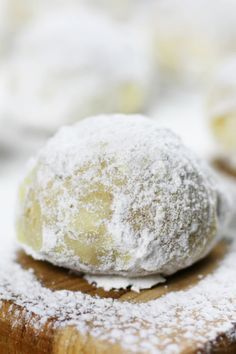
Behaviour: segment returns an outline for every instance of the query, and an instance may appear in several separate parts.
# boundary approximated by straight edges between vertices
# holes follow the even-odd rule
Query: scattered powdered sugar
[[[55,264],[86,273],[124,275],[131,277],[155,274],[168,275],[192,264],[206,255],[212,248],[219,236],[225,215],[225,204],[216,179],[210,169],[182,144],[179,138],[169,131],[158,127],[155,122],[141,116],[112,115],[89,118],[73,126],[62,128],[39,153],[34,163],[33,176],[26,178],[33,180],[24,187],[27,191],[24,200],[19,204],[18,220],[26,226],[22,233],[42,236],[42,244],[37,252],[30,246],[30,239],[25,249],[36,258],[47,260]],[[32,217],[42,223],[40,230],[30,229]],[[41,217],[32,213],[40,209]]]
[[[146,303],[131,303],[95,297],[78,292],[66,291],[52,291],[42,286],[35,277],[32,270],[25,270],[13,260],[14,253],[3,248],[0,252],[0,306],[2,300],[9,300],[25,308],[30,318],[31,311],[41,319],[30,323],[36,330],[40,331],[48,319],[55,318],[55,327],[62,328],[71,325],[76,327],[81,334],[88,333],[100,340],[104,340],[110,343],[119,343],[126,350],[135,352],[175,354],[180,352],[187,343],[191,348],[195,345],[200,348],[208,341],[214,340],[218,334],[223,332],[234,333],[233,325],[236,321],[236,241],[234,240],[227,254],[216,270],[193,287],[187,290],[168,293],[160,298]]]

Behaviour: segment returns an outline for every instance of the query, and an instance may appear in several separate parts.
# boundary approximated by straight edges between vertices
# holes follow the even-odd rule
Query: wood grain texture
[[[212,165],[218,170],[223,173],[234,178],[236,178],[236,169],[231,166],[225,159],[221,159],[219,158],[212,161]]]
[[[108,343],[100,341],[88,335],[82,335],[73,327],[67,327],[63,329],[59,329],[55,327],[55,319],[52,318],[43,325],[38,332],[33,324],[37,323],[40,319],[34,312],[29,313],[24,308],[9,301],[5,301],[0,314],[0,354],[7,354],[94,354],[123,354],[129,352],[123,350],[120,345],[112,345]],[[188,289],[195,286],[199,281],[199,274],[204,277],[213,272],[226,253],[228,246],[225,242],[221,242],[212,252],[208,257],[195,265],[168,278],[166,283],[159,285],[152,289],[142,291],[139,293],[127,290],[106,292],[87,283],[81,276],[71,273],[64,269],[52,265],[46,262],[36,261],[22,252],[17,253],[17,261],[23,268],[27,269],[32,268],[39,281],[46,287],[54,291],[64,289],[74,291],[80,291],[84,293],[105,298],[109,297],[121,301],[131,301],[137,303],[144,302],[155,299],[170,292],[175,291]],[[236,330],[235,332],[235,341],[232,341],[232,332],[230,337],[227,333],[223,333],[212,343],[206,343],[205,348],[197,353],[226,353],[231,354],[236,353]],[[192,342],[183,344],[182,354],[196,353],[196,348]]]

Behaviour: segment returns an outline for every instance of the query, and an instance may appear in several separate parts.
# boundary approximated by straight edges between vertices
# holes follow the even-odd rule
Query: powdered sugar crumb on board
[[[159,275],[155,275],[140,277],[132,278],[119,276],[107,275],[109,276],[99,275],[91,275],[87,274],[83,277],[88,281],[89,284],[96,284],[97,287],[102,287],[105,291],[109,291],[113,289],[125,289],[129,287],[134,291],[139,292],[143,289],[148,289],[152,287],[157,284],[165,282],[165,278]]]

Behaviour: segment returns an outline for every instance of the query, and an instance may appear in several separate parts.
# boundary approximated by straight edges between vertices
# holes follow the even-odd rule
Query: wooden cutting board
[[[123,349],[119,344],[113,345],[98,340],[88,335],[82,335],[73,327],[66,327],[62,329],[54,328],[54,318],[49,319],[44,325],[40,333],[36,332],[33,324],[41,319],[32,310],[31,313],[25,311],[24,307],[17,305],[11,301],[3,301],[0,314],[0,354],[39,354],[44,353],[53,354],[99,354],[104,353],[109,354],[128,353],[128,351]],[[103,298],[109,297],[121,301],[131,301],[137,303],[146,302],[160,297],[174,291],[184,290],[196,287],[199,281],[199,273],[204,277],[215,270],[228,251],[228,244],[221,241],[207,258],[199,263],[168,278],[167,283],[159,285],[152,289],[142,291],[139,293],[127,290],[106,292],[93,286],[88,284],[84,279],[61,268],[55,267],[46,262],[36,261],[22,252],[17,253],[17,261],[23,268],[27,269],[32,268],[39,281],[46,287],[54,291],[65,289],[73,291],[80,291],[92,296],[96,295]],[[180,352],[184,354],[191,353],[236,353],[236,327],[235,330],[235,341],[229,339],[227,333],[223,333],[212,342],[205,342],[205,348],[197,352],[197,343],[193,340],[183,343],[183,350]]]

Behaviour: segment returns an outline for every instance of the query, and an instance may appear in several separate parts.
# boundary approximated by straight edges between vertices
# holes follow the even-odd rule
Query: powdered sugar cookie
[[[78,271],[95,274],[114,274],[132,277],[156,274],[169,275],[192,264],[206,255],[217,241],[225,215],[223,197],[218,189],[216,180],[206,165],[197,159],[193,153],[183,146],[179,138],[169,131],[158,128],[156,123],[142,116],[115,115],[92,117],[75,125],[62,128],[39,153],[32,163],[28,172],[19,189],[17,224],[18,239],[25,249],[36,258],[50,261],[54,264]]]

